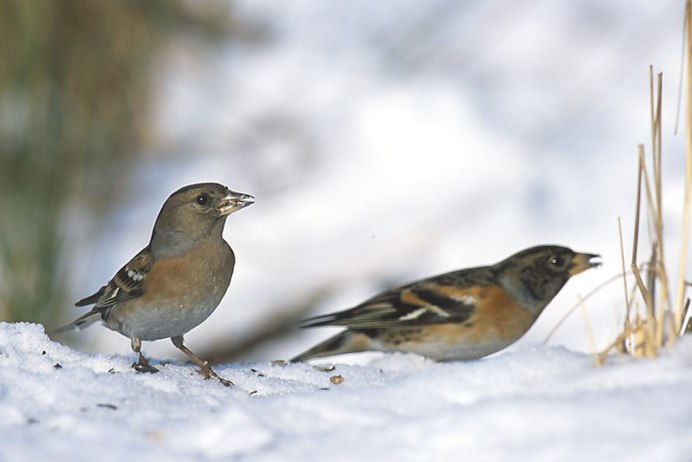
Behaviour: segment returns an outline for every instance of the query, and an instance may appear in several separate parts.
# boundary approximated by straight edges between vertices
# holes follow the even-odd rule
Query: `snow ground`
[[[129,457],[145,460],[188,461],[192,460],[317,461],[389,460],[412,461],[596,461],[689,461],[692,450],[692,399],[692,336],[655,361],[611,358],[603,368],[593,368],[590,356],[557,347],[525,347],[479,361],[438,364],[414,355],[381,355],[362,365],[336,364],[334,371],[323,371],[306,364],[276,365],[268,361],[220,366],[216,371],[236,384],[230,389],[213,380],[204,381],[189,364],[165,363],[157,375],[139,374],[130,368],[133,356],[82,353],[47,339],[41,325],[0,323],[0,460],[4,462],[45,460],[58,461],[121,461]],[[344,380],[337,385],[331,381],[336,375]]]

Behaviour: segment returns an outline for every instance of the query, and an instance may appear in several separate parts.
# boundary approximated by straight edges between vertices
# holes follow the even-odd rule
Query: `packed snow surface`
[[[642,460],[689,461],[692,450],[692,338],[686,338],[655,361],[613,357],[602,368],[595,368],[589,355],[558,347],[528,346],[473,362],[436,363],[411,354],[376,355],[360,366],[334,362],[334,368],[303,364],[282,365],[269,362],[219,365],[216,371],[236,384],[231,388],[201,377],[189,363],[153,361],[162,369],[158,374],[140,374],[131,369],[132,355],[85,354],[49,340],[40,324],[0,323],[0,460],[9,462],[29,460],[118,461],[135,456],[140,460],[250,460],[254,461],[449,460],[531,461]]]

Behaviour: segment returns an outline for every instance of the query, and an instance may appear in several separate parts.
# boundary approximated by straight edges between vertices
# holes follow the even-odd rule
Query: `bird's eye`
[[[549,262],[551,266],[557,267],[561,267],[565,264],[565,260],[562,256],[554,255],[549,258]]]
[[[197,196],[196,199],[197,204],[204,206],[208,204],[209,202],[209,196],[206,194],[201,194]]]

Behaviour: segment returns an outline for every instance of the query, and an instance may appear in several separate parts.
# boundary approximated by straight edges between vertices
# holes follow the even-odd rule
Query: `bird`
[[[414,353],[438,361],[476,360],[502,350],[523,336],[571,276],[601,264],[594,261],[600,255],[575,252],[566,247],[554,245],[540,245],[523,250],[495,264],[459,270],[416,281],[381,293],[350,309],[309,318],[302,321],[300,327],[342,326],[346,329],[291,359],[293,363],[315,358],[367,351],[402,352]]]
[[[229,215],[254,203],[254,196],[233,191],[218,183],[199,183],[185,186],[172,193],[164,203],[156,219],[148,245],[117,271],[113,277],[95,293],[76,302],[77,307],[93,305],[91,310],[67,325],[54,330],[51,334],[85,328],[99,320],[108,328],[129,338],[137,360],[132,366],[138,372],[158,373],[142,353],[142,342],[170,338],[174,346],[187,355],[205,378],[215,377],[225,386],[233,385],[230,381],[221,377],[206,363],[185,346],[183,336],[208,318],[217,307],[225,294],[230,283],[235,264],[234,252],[222,236],[226,220]]]

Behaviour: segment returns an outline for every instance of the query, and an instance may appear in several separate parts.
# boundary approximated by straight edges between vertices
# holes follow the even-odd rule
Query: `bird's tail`
[[[363,332],[346,330],[330,338],[307,350],[291,359],[290,362],[299,362],[314,358],[350,353],[366,351],[371,349],[372,339]]]
[[[102,310],[92,309],[92,310],[68,324],[59,328],[53,330],[48,333],[52,334],[59,333],[69,331],[79,331],[89,326],[102,318]]]

